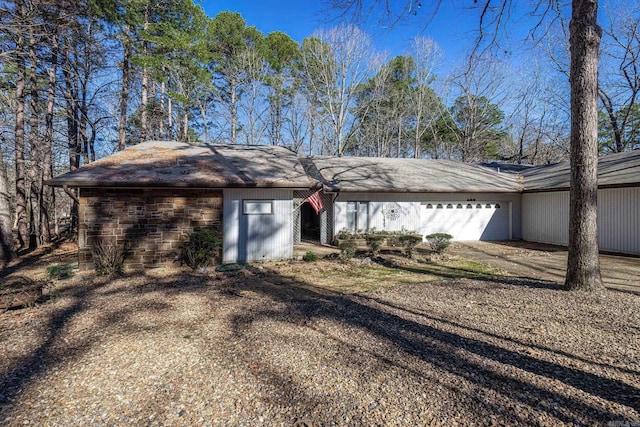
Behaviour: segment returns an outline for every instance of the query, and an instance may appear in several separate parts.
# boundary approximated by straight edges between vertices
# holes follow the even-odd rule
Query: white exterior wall
[[[289,259],[293,257],[293,190],[279,189],[225,189],[223,204],[223,262],[238,262]],[[243,200],[273,200],[273,213],[266,215],[251,215],[243,214]]]
[[[522,199],[522,231],[524,240],[543,243],[562,245],[567,245],[568,241],[569,207],[569,195],[568,191],[562,191],[560,192],[528,193],[523,194]]]
[[[521,213],[521,195],[514,193],[364,193],[348,192],[350,193],[340,193],[335,200],[334,207],[334,227],[335,233],[347,228],[347,201],[369,201],[369,227],[377,230],[398,231],[404,226],[405,230],[421,232],[421,202],[463,202],[469,199],[476,199],[474,203],[489,202],[498,202],[504,205],[505,210],[510,202],[512,211],[512,238],[517,239],[522,238],[520,221]],[[397,205],[401,214],[399,218],[394,220],[387,219],[383,213],[386,205]]]
[[[640,205],[640,187],[604,189],[598,190],[598,236],[600,249],[606,251],[634,254],[640,254],[640,223],[639,219]],[[556,244],[564,246],[568,245],[569,211],[569,191],[564,191],[541,193],[523,193],[523,239],[536,242]]]

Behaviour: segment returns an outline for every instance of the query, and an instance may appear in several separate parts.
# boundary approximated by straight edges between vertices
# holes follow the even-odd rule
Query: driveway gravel
[[[131,425],[274,426],[411,425],[481,426],[518,425],[632,425],[640,422],[640,295],[607,290],[593,294],[560,291],[552,282],[516,279],[425,281],[398,285],[387,267],[377,265],[363,266],[323,260],[312,263],[271,263],[238,271],[197,275],[176,269],[158,269],[113,279],[88,276],[56,281],[49,290],[50,301],[30,308],[0,313],[0,425]],[[354,268],[380,272],[380,283],[376,290],[358,293],[341,293],[315,280],[327,272],[343,271],[343,281],[352,280]]]

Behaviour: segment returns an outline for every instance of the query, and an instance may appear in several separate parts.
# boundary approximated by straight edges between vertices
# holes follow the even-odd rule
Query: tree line
[[[559,25],[551,31],[539,64],[512,67],[496,56],[472,54],[446,77],[435,74],[444,55],[432,39],[416,37],[404,54],[390,58],[376,51],[371,36],[352,24],[318,30],[299,43],[280,31],[265,34],[247,23],[240,14],[226,11],[210,18],[193,0],[5,0],[0,3],[0,95],[4,99],[0,106],[0,217],[1,257],[7,261],[16,255],[11,230],[17,228],[19,249],[34,248],[53,239],[57,229],[50,227],[77,206],[77,196],[72,188],[57,192],[43,184],[49,178],[141,141],[160,139],[200,142],[285,145],[302,154],[448,158],[474,162],[496,159],[518,163],[540,164],[567,158],[569,129],[567,38]],[[600,96],[600,146],[603,153],[637,148],[640,119],[637,98],[640,78],[637,73],[639,47],[637,10],[627,5],[625,13],[613,13],[605,29]]]

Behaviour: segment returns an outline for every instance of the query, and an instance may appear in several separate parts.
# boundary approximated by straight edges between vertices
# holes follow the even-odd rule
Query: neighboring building
[[[602,251],[630,254],[640,254],[640,150],[630,152],[611,154],[600,158],[598,164],[598,234],[599,246]],[[569,161],[556,164],[536,167],[522,172],[524,183],[522,198],[522,221],[523,225],[522,236],[524,240],[568,246],[569,212],[569,192],[570,170]]]
[[[128,266],[145,267],[173,262],[186,236],[198,227],[219,229],[223,236],[222,262],[241,262],[292,258],[294,243],[304,240],[332,243],[334,234],[343,229],[354,231],[370,229],[415,231],[425,235],[436,232],[448,232],[457,240],[499,240],[520,239],[565,245],[568,233],[568,164],[526,168],[516,173],[500,172],[495,168],[444,160],[332,157],[300,157],[283,147],[231,145],[191,145],[175,142],[146,142],[50,180],[49,185],[79,187],[79,260],[81,269],[91,269],[91,248],[98,239],[129,246]],[[638,221],[640,206],[640,151],[601,158],[599,206],[600,243],[603,250],[640,254],[640,225]],[[319,190],[324,208],[318,215],[306,199]]]

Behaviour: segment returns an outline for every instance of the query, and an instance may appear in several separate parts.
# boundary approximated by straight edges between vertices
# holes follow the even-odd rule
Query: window
[[[491,204],[488,203],[488,205],[487,203],[485,207],[487,208],[491,208]]]
[[[365,230],[369,228],[369,202],[365,201],[351,201],[347,203],[347,227],[348,231],[353,232],[360,230]]]
[[[498,209],[502,208],[501,207],[500,204],[495,204],[495,208]]]
[[[441,204],[437,204],[437,209],[442,209],[443,207],[443,205]]]
[[[479,209],[483,208],[482,207],[482,205],[480,204],[476,204],[476,208]]]
[[[466,209],[471,209],[474,207],[470,204],[467,204],[466,207]]]
[[[447,204],[446,208],[448,209],[452,209],[453,207],[454,206],[450,203],[448,204]]]
[[[433,209],[433,205],[429,203],[429,204],[426,205],[426,208],[429,209]]]
[[[248,215],[269,215],[273,214],[273,200],[243,200],[243,214]]]
[[[456,209],[462,209],[463,208],[462,204],[457,204]]]

